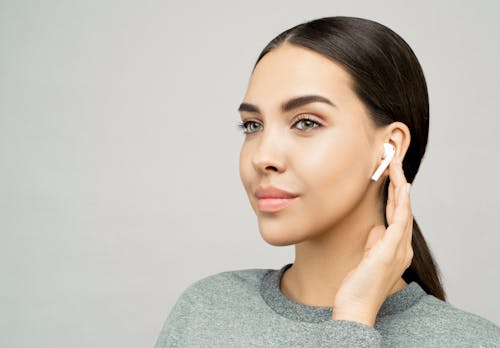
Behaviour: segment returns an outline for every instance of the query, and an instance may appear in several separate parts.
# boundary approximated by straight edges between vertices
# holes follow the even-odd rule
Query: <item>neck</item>
[[[295,244],[295,259],[293,265],[285,271],[282,277],[280,288],[285,296],[299,303],[315,306],[332,306],[335,295],[347,273],[357,266],[362,259],[369,231],[376,225],[384,225],[384,218],[373,211],[373,202],[362,202],[353,212],[340,223],[327,231],[300,243]],[[408,285],[401,277],[391,290],[390,295]]]

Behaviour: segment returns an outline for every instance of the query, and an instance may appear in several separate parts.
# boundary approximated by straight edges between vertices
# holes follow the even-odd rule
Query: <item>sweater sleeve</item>
[[[381,334],[374,328],[362,323],[346,320],[328,320],[321,324],[323,326],[319,338],[317,346],[323,348],[357,347],[366,348],[370,348],[381,347]]]

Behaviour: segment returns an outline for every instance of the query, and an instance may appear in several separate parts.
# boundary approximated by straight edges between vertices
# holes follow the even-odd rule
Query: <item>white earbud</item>
[[[373,181],[377,181],[383,172],[389,165],[395,153],[395,149],[393,145],[389,143],[384,143],[384,155],[382,163],[379,166],[371,178]]]

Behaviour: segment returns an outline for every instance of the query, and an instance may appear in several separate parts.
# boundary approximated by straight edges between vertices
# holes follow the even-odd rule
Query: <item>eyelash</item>
[[[248,120],[250,121],[239,122],[237,126],[239,130],[243,132],[243,134],[252,134],[255,132],[249,132],[246,130],[247,126],[247,124],[252,123],[257,123],[259,122]],[[310,129],[322,127],[322,124],[307,116],[306,116],[297,120],[294,124],[294,125],[300,122],[305,120],[310,121],[316,124],[318,126],[309,128]]]

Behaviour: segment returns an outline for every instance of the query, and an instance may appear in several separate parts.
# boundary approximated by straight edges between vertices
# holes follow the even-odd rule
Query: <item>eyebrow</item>
[[[305,95],[301,96],[295,97],[288,100],[281,105],[281,112],[287,112],[294,109],[307,104],[317,102],[325,103],[335,107],[337,106],[327,98],[319,95]],[[237,110],[240,112],[244,111],[262,114],[258,106],[248,103],[242,102]]]

